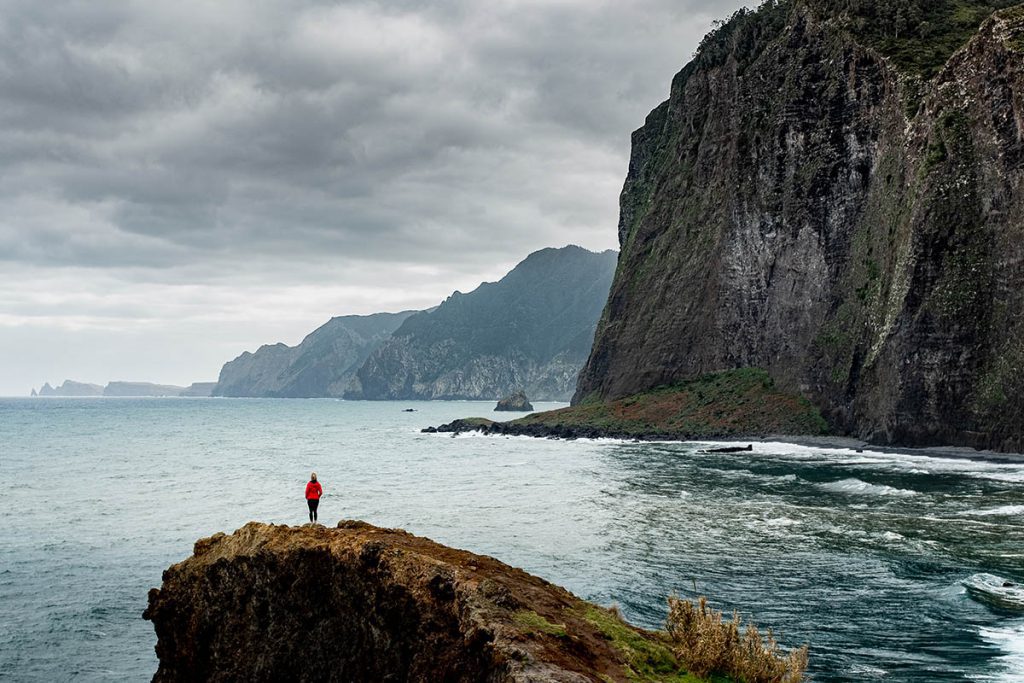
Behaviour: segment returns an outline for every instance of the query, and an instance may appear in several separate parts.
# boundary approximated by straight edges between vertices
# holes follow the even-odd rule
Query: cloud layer
[[[629,134],[667,93],[669,82],[714,20],[742,4],[689,0],[526,0],[328,3],[311,0],[182,1],[0,0],[0,293],[1,393],[22,392],[44,380],[137,378],[170,381],[213,378],[222,362],[261,342],[295,341],[330,315],[432,305],[455,288],[470,289],[482,279],[494,279],[532,250],[574,242],[597,250],[615,246],[616,203],[628,157]],[[74,362],[51,349],[75,347]],[[104,362],[105,350],[117,347],[116,357]]]

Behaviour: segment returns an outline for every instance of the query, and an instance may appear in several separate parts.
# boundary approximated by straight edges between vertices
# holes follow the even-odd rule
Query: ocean
[[[667,595],[706,594],[717,609],[737,610],[788,645],[810,644],[813,681],[1024,681],[1024,615],[998,611],[970,598],[961,582],[981,572],[1024,582],[1024,464],[758,442],[751,453],[709,454],[693,443],[638,443],[420,434],[419,429],[469,415],[490,415],[492,403],[371,403],[328,400],[194,399],[24,399],[0,399],[0,680],[147,680],[157,670],[152,626],[141,618],[149,588],[160,586],[162,569],[189,556],[194,540],[221,531],[230,532],[251,520],[291,524],[306,522],[303,488],[311,470],[317,471],[326,493],[319,510],[322,524],[349,517],[410,531],[446,544],[494,556],[602,604],[617,604],[633,623],[653,628],[664,622]]]

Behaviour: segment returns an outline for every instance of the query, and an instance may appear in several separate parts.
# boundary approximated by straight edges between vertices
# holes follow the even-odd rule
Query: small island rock
[[[534,409],[523,390],[518,390],[509,396],[500,400],[496,406],[495,411],[522,412],[532,412]]]

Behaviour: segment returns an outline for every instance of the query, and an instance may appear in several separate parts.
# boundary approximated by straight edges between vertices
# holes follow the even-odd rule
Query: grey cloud
[[[438,299],[462,276],[498,278],[503,269],[534,249],[573,242],[596,249],[614,247],[617,195],[627,166],[629,134],[667,94],[671,77],[684,63],[711,22],[743,3],[700,0],[544,0],[344,2],[305,0],[232,0],[155,3],[142,0],[0,0],[0,244],[0,275],[29,272],[42,281],[74,268],[81,288],[103,294],[117,283],[172,288],[176,276],[220,290],[234,285],[242,293],[255,282],[288,285],[366,287],[389,304],[423,298],[416,264],[451,278],[433,278]],[[69,303],[68,316],[90,314]],[[134,302],[124,318],[139,314]]]

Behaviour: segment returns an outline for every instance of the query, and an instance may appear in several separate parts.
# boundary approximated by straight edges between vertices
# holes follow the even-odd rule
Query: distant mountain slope
[[[573,245],[559,249],[545,249],[532,254],[497,283],[485,283],[469,294],[455,293],[434,310],[413,315],[363,365],[347,398],[382,399],[498,399],[522,387],[532,400],[566,400],[572,395],[578,371],[587,358],[598,318],[606,301],[616,264],[616,252],[594,253]]]
[[[260,347],[255,353],[246,352],[223,366],[218,382],[213,391],[213,396],[298,398],[309,397],[340,397],[356,372],[369,355],[397,329],[413,312],[408,311],[400,313],[383,313],[366,316],[335,317],[309,335],[297,346],[290,347],[282,343]]]

